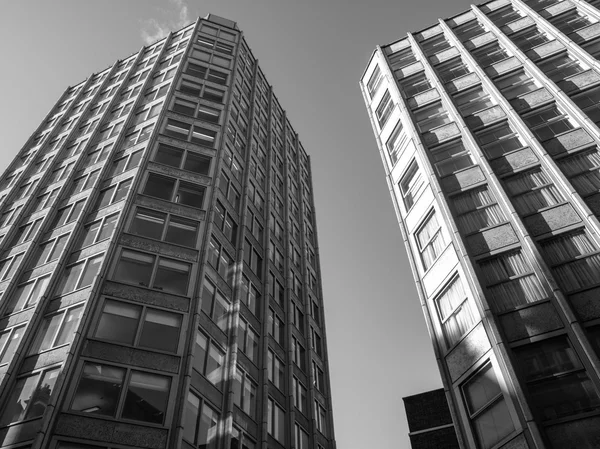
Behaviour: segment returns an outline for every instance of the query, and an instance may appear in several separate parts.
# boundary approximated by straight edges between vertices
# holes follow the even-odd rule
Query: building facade
[[[99,72],[64,93],[0,179],[0,317],[0,447],[49,449],[202,448],[220,449],[335,448],[310,160],[235,22],[211,14]]]
[[[600,152],[600,12],[597,0],[494,0],[471,9],[390,44],[375,49],[360,82],[414,276],[461,448],[600,448]]]

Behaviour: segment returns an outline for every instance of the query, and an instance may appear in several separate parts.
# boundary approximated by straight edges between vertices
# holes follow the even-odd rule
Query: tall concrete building
[[[200,448],[221,449],[335,449],[310,159],[235,22],[210,15],[95,74],[64,93],[0,179],[0,292],[0,447],[50,449]]]
[[[600,13],[598,0],[497,0],[480,5],[384,46],[375,49],[360,82],[408,254],[461,448],[600,448],[600,153]]]

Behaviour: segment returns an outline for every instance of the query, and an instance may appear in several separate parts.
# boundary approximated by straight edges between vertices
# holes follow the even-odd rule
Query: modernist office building
[[[461,446],[465,448],[600,448],[600,143],[600,12],[597,0],[496,0],[479,6],[375,50],[360,83],[383,162],[388,184],[406,246]]]
[[[334,448],[326,343],[310,161],[236,23],[211,15],[124,59],[65,92],[1,178],[0,335],[0,447],[68,449],[183,448],[239,449]]]

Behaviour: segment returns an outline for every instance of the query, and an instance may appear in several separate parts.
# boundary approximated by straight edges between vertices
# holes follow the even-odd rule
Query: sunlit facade
[[[360,82],[431,338],[461,448],[600,448],[600,151],[600,12],[597,0],[496,0],[478,6],[390,44],[375,49]]]
[[[335,449],[310,160],[235,22],[211,14],[99,72],[64,93],[0,179],[0,448],[67,449],[185,448],[238,449]]]

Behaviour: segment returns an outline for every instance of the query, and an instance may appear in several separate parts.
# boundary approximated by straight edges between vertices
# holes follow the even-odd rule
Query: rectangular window
[[[419,73],[403,80],[399,83],[402,91],[407,99],[432,88],[431,83],[424,72],[419,72]]]
[[[83,306],[76,306],[45,317],[37,333],[34,341],[29,350],[28,354],[31,355],[39,354],[44,351],[58,347],[71,342],[77,330],[84,308]]]
[[[94,334],[96,338],[122,344],[169,352],[177,352],[182,318],[180,314],[120,301],[106,299],[104,303],[100,318]]]
[[[4,312],[5,316],[14,313],[27,309],[37,304],[41,298],[45,295],[50,278],[50,276],[46,276],[35,279],[36,280],[17,286],[12,294]]]
[[[468,191],[452,197],[451,200],[455,210],[455,216],[459,230],[465,235],[502,223],[506,221],[505,215],[486,185]]]
[[[510,5],[507,6],[492,12],[488,14],[489,19],[499,28],[503,26],[508,23],[512,22],[521,18],[522,16],[522,12],[516,10]]]
[[[189,171],[203,175],[209,175],[211,158],[197,153],[168,145],[167,144],[159,143],[154,157],[154,161],[163,164]]]
[[[381,129],[385,124],[389,118],[395,106],[390,95],[389,90],[386,91],[379,103],[375,111],[376,118]]]
[[[472,326],[476,320],[476,314],[463,287],[461,279],[456,276],[438,297],[434,300],[447,346],[449,348],[456,344],[460,339]]]
[[[464,118],[470,115],[493,106],[495,103],[485,91],[480,87],[479,87],[454,96],[454,100],[459,111]]]
[[[467,65],[462,61],[461,57],[457,57],[448,62],[441,65],[437,67],[438,75],[443,82],[447,83],[465,75],[466,75],[472,72]]]
[[[434,211],[432,211],[425,220],[424,222],[416,232],[415,237],[423,265],[424,270],[427,270],[435,261],[439,256],[445,247],[446,243],[440,226]]]
[[[276,387],[282,391],[284,391],[285,379],[284,367],[284,363],[278,358],[270,348],[267,355],[267,364],[268,378]]]
[[[195,394],[189,391],[187,397],[185,408],[185,419],[183,423],[183,438],[192,443],[197,447],[208,449],[215,449],[218,438],[218,433],[217,431],[220,418],[217,412],[210,407]]]
[[[580,229],[539,242],[546,260],[551,267],[555,278],[563,291],[570,293],[599,283],[598,273],[600,273],[600,257],[597,246],[584,230]]]
[[[308,414],[308,410],[307,399],[308,395],[306,387],[294,376],[293,379],[293,387],[292,389],[294,405],[300,412],[306,415]]]
[[[86,362],[83,368],[79,382],[70,409],[79,412],[159,424],[163,424],[168,402],[171,381],[169,377],[112,366]]]
[[[123,249],[113,276],[115,281],[148,287],[170,293],[182,295],[187,295],[191,267],[190,264],[171,259],[166,258],[127,249]]]
[[[491,363],[488,363],[474,375],[461,387],[468,415],[474,432],[480,447],[487,449],[493,446],[514,431],[514,426],[502,391]]]
[[[595,147],[593,150],[582,152],[557,160],[558,166],[569,179],[579,194],[585,197],[597,193],[600,189],[600,154]]]
[[[596,124],[600,123],[600,89],[599,87],[587,90],[583,93],[572,97],[573,102]]]
[[[68,266],[64,270],[62,279],[56,291],[57,294],[63,295],[81,288],[87,287],[91,284],[98,272],[101,264],[103,260],[104,254],[101,254]]]
[[[214,385],[221,391],[223,384],[224,373],[225,351],[213,340],[208,337],[205,333],[199,330],[196,334],[193,363],[193,368],[198,372],[203,375]]]
[[[144,189],[142,193],[147,195],[197,208],[202,208],[204,200],[204,196],[206,187],[173,178],[160,175],[153,173],[149,173]]]
[[[258,363],[259,341],[259,336],[246,321],[240,318],[238,325],[238,330],[237,341],[238,347],[243,353],[247,355],[250,360],[255,363]]]
[[[212,237],[209,243],[208,254],[208,262],[220,275],[224,279],[231,283],[233,276],[233,268],[234,260],[214,237]]]
[[[292,353],[294,362],[302,371],[306,371],[306,353],[305,349],[298,341],[295,337],[292,337]]]
[[[529,171],[505,178],[504,181],[507,190],[512,199],[513,204],[518,213],[522,216],[533,213],[545,208],[564,202],[562,195],[558,190],[549,177],[539,166]]]
[[[411,48],[406,48],[388,56],[390,66],[394,69],[399,69],[406,66],[411,64],[417,61],[417,60],[412,51]]]
[[[525,145],[518,134],[514,132],[508,123],[504,121],[504,123],[496,127],[489,129],[485,129],[477,133],[476,137],[480,144],[487,158],[491,160],[502,156],[513,151],[524,147]]]
[[[426,56],[430,56],[451,47],[450,43],[446,39],[443,33],[425,40],[420,43],[422,49]]]
[[[473,51],[472,55],[481,67],[486,67],[500,61],[505,59],[511,56],[506,49],[502,48],[496,40],[495,42]]]
[[[382,74],[379,66],[376,66],[367,84],[367,89],[370,97],[373,98],[384,78]]]
[[[587,68],[582,67],[576,58],[567,53],[562,53],[562,54],[549,60],[544,59],[543,61],[537,64],[538,66],[552,81],[557,82],[576,74],[585,71]]]
[[[503,254],[478,262],[481,273],[482,284],[486,285],[489,301],[492,309],[496,314],[511,310],[526,304],[535,302],[546,297],[539,281],[521,251],[518,250]]]
[[[422,134],[449,123],[452,121],[448,114],[447,109],[443,106],[441,102],[438,102],[433,105],[424,107],[415,111],[414,118],[417,123],[417,127]]]
[[[268,397],[267,418],[267,428],[268,434],[283,444],[285,443],[285,411],[272,399]]]
[[[540,31],[536,25],[528,28],[524,31],[517,34],[511,35],[510,38],[514,43],[521,51],[526,52],[539,45],[549,42],[551,39],[544,33]]]
[[[23,325],[22,326],[14,327],[0,333],[0,366],[9,363],[12,359],[16,351],[19,346],[24,333],[27,326]]]
[[[305,432],[297,423],[294,425],[295,439],[295,449],[310,449],[309,442],[309,436],[307,432]]]
[[[586,16],[576,9],[574,9],[566,13],[548,19],[553,25],[565,34],[569,35],[569,34],[586,27],[590,25],[594,22],[591,17]]]
[[[53,368],[42,372],[38,372],[32,375],[18,378],[16,383],[11,390],[10,396],[7,401],[5,409],[0,420],[0,425],[4,426],[8,424],[18,422],[43,416],[46,408],[49,402],[61,368]]]
[[[524,121],[540,142],[543,142],[553,138],[558,135],[574,128],[567,115],[558,109],[557,105],[553,105],[523,117]]]
[[[249,279],[244,275],[242,276],[241,297],[241,301],[248,309],[254,316],[259,316],[260,312],[261,294],[259,291]]]
[[[138,235],[153,239],[160,240],[179,245],[190,247],[195,247],[197,238],[199,222],[172,215],[148,209],[138,208],[133,218],[129,227],[129,232]]]
[[[406,172],[402,177],[399,183],[399,187],[403,198],[404,205],[407,211],[410,210],[416,199],[416,195],[424,183],[415,159],[410,164]]]
[[[430,152],[433,164],[439,175],[441,177],[451,174],[468,167],[472,167],[473,163],[470,153],[465,147],[461,139],[447,145],[439,146],[432,150]]]
[[[242,410],[252,418],[256,417],[256,407],[257,385],[249,376],[249,375],[239,368],[239,366],[236,366],[233,382],[233,402]]]
[[[582,413],[600,408],[600,400],[597,392],[578,356],[565,336],[545,340],[514,349],[519,363],[521,374],[525,381],[530,395],[532,406],[543,420],[551,420]]]
[[[229,313],[231,309],[230,300],[218,290],[214,284],[205,278],[201,297],[201,310],[212,319],[223,332],[227,332]]]
[[[317,401],[314,402],[315,414],[315,418],[317,430],[323,434],[323,435],[327,436],[327,413],[324,407]]]
[[[534,79],[529,74],[522,70],[520,70],[507,76],[494,80],[496,87],[500,90],[504,97],[510,100],[527,93],[538,89],[539,87]]]
[[[282,345],[284,344],[284,322],[277,314],[273,309],[269,308],[268,323],[268,329],[269,335],[273,337],[276,342]]]
[[[455,33],[463,43],[475,37],[485,33],[487,31],[481,24],[477,19],[475,19],[460,25],[454,28]]]

